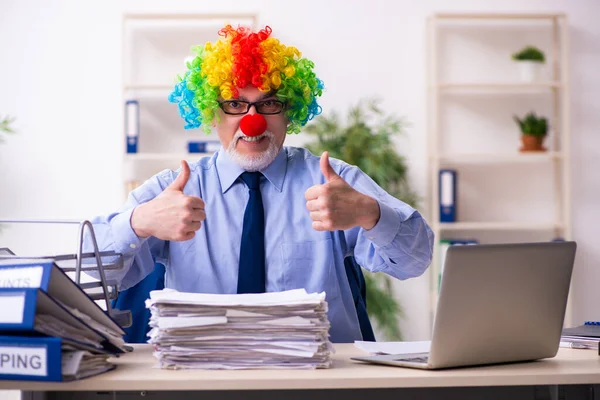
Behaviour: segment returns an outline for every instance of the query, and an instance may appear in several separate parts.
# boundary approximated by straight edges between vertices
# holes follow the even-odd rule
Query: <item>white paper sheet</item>
[[[355,341],[355,346],[362,350],[370,353],[374,355],[377,354],[408,354],[425,353],[429,352],[431,343],[430,341],[412,341],[390,342],[377,342]]]
[[[220,294],[188,293],[169,290],[152,291],[150,294],[150,299],[145,302],[147,306],[158,303],[162,301],[166,301],[173,303],[219,306],[268,306],[273,305],[277,306],[301,304],[318,304],[325,300],[325,292],[308,294],[304,289],[296,289],[287,291],[255,294],[232,294],[234,295]]]

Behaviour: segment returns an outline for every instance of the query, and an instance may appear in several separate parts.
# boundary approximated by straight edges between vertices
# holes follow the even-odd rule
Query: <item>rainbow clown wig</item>
[[[314,63],[303,57],[297,48],[283,45],[277,39],[270,37],[272,29],[268,26],[257,32],[245,27],[234,28],[228,24],[218,34],[223,37],[216,42],[194,47],[195,57],[192,62],[187,63],[188,69],[175,87],[169,98],[170,102],[177,103],[182,117],[186,122],[185,129],[197,128],[201,126],[206,133],[210,132],[210,126],[218,117],[219,100],[228,100],[237,98],[239,89],[251,84],[263,92],[275,92],[276,97],[286,105],[284,111],[289,121],[287,133],[298,133],[305,124],[321,112],[321,108],[317,103],[317,97],[322,96],[323,82],[313,73]]]

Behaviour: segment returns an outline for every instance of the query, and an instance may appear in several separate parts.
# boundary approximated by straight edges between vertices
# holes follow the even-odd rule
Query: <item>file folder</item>
[[[53,381],[62,381],[61,362],[61,339],[52,337],[34,337],[0,336],[0,379],[5,380],[30,380]]]
[[[122,337],[125,331],[106,313],[72,280],[52,260],[42,259],[2,259],[0,263],[0,332],[24,334],[45,334],[74,340],[81,343],[80,349],[91,346],[113,353],[123,353],[125,349]],[[42,325],[44,320],[50,320],[55,323],[49,328]],[[73,331],[70,327],[75,327],[78,331]]]
[[[105,326],[124,336],[124,330],[88,296],[52,259],[12,259],[0,259],[0,289],[5,288],[38,288],[44,291],[51,297],[68,306],[79,310]]]
[[[139,127],[139,102],[136,100],[128,100],[125,104],[126,112],[125,110],[126,123],[125,121],[126,139],[126,153],[138,153]]]
[[[87,377],[114,369],[116,365],[108,363],[105,356],[100,356],[100,363],[96,362],[92,365],[86,366],[78,352],[65,351],[63,339],[51,337],[1,336],[0,337],[0,380],[61,381],[68,381]]]
[[[122,352],[119,348],[112,344],[106,336],[92,327],[86,322],[74,315],[61,304],[40,289],[0,289],[0,333],[7,334],[35,335],[46,334],[47,330],[41,323],[36,321],[39,315],[49,315],[53,317],[76,330],[78,335],[88,340],[96,342],[99,346],[93,347],[84,340],[78,340],[66,335],[62,338],[69,340],[76,347],[89,350],[93,349],[97,352],[105,352],[118,353]]]
[[[456,205],[457,199],[456,195],[457,175],[456,171],[451,169],[443,169],[439,171],[439,204],[440,208],[439,212],[440,216],[440,222],[445,222],[447,223],[456,222],[456,212],[457,208]]]

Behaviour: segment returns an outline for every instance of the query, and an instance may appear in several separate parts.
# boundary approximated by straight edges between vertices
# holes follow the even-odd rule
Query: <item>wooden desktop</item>
[[[351,360],[350,357],[367,354],[350,344],[337,344],[335,348],[334,365],[331,369],[315,370],[244,370],[236,371],[214,370],[164,370],[155,368],[156,362],[150,345],[135,345],[135,351],[114,360],[118,366],[116,370],[94,377],[78,381],[64,383],[11,381],[0,381],[0,390],[15,390],[45,392],[61,392],[63,396],[33,397],[30,393],[28,398],[82,398],[82,392],[95,392],[107,394],[111,392],[138,392],[144,396],[151,392],[169,392],[165,398],[183,398],[183,392],[220,392],[218,398],[237,392],[247,398],[250,391],[259,391],[264,394],[259,398],[270,397],[263,395],[269,391],[318,391],[344,390],[350,393],[349,389],[383,389],[387,390],[437,388],[470,388],[495,387],[497,394],[500,387],[532,387],[566,385],[587,385],[591,391],[594,384],[600,384],[600,358],[596,350],[560,349],[556,357],[532,362],[432,371],[395,367],[373,365]],[[77,396],[68,397],[68,392],[80,392]]]

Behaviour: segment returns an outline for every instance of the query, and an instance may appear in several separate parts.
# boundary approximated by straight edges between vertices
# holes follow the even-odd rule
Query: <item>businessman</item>
[[[109,275],[119,282],[121,290],[134,286],[152,272],[157,261],[166,266],[165,286],[179,291],[213,293],[255,293],[304,288],[309,292],[325,292],[329,307],[330,333],[332,342],[349,342],[362,339],[357,313],[344,263],[346,257],[353,256],[359,265],[373,272],[382,272],[401,280],[421,275],[431,262],[433,238],[431,230],[419,212],[387,193],[357,167],[329,157],[327,152],[317,156],[302,148],[283,147],[286,134],[295,133],[321,111],[316,100],[322,93],[323,85],[313,71],[314,65],[295,48],[286,46],[271,36],[269,26],[257,32],[227,26],[219,32],[221,39],[196,49],[197,55],[169,99],[178,105],[187,128],[201,127],[206,131],[215,130],[223,147],[214,155],[189,164],[183,160],[178,171],[164,170],[131,192],[125,205],[116,212],[93,220],[100,247],[123,253],[126,267]]]

